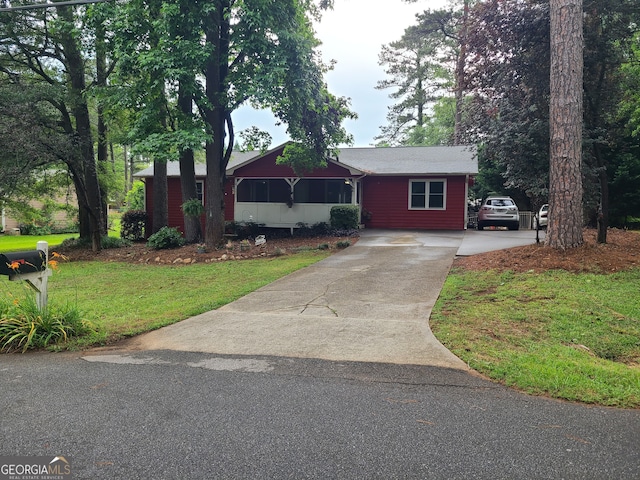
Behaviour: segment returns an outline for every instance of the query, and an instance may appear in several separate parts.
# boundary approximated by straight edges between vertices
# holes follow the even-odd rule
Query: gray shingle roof
[[[421,174],[425,175],[454,174],[478,174],[478,166],[475,147],[465,146],[437,146],[433,147],[405,147],[369,148],[352,148],[340,149],[338,157],[339,162],[372,175],[408,175]]]
[[[344,148],[339,150],[338,162],[369,175],[413,175],[478,174],[478,165],[475,146],[438,146],[431,147]],[[232,169],[260,156],[259,152],[234,152],[230,160],[228,169]],[[169,162],[167,168],[167,176],[179,177],[179,162]],[[153,166],[134,174],[140,178],[153,176]],[[206,165],[198,163],[196,167],[196,176],[206,176]]]
[[[233,152],[229,162],[228,167],[233,167],[243,163],[255,157],[261,156],[259,151],[252,151],[250,152]],[[172,161],[167,163],[167,177],[180,177],[179,162]],[[134,176],[140,178],[149,177],[153,177],[154,171],[153,165],[134,174]],[[206,177],[206,164],[202,163],[196,163],[195,166],[196,177]]]

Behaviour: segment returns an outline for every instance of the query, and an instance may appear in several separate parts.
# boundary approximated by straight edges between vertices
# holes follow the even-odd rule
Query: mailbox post
[[[53,273],[48,266],[48,242],[41,241],[37,243],[37,249],[33,251],[16,252],[14,253],[0,254],[0,275],[7,275],[10,281],[26,281],[31,288],[36,292],[36,304],[40,310],[46,309],[48,298],[48,278]]]

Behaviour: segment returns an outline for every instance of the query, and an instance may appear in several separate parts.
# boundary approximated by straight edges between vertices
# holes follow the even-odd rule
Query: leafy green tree
[[[466,55],[466,33],[469,1],[465,0],[459,9],[455,4],[440,10],[428,10],[417,16],[417,24],[407,28],[402,38],[383,47],[379,63],[385,66],[389,78],[378,82],[377,89],[395,88],[390,98],[398,101],[390,107],[387,117],[389,123],[382,128],[382,134],[376,138],[385,144],[423,145],[460,143],[462,139],[460,134],[461,110],[465,93],[464,66]],[[440,127],[451,122],[453,126],[452,131]],[[454,106],[452,122],[449,109]],[[450,103],[446,98],[454,98]]]
[[[242,143],[238,146],[240,151],[252,151],[256,150],[262,152],[266,152],[272,143],[272,137],[268,132],[260,130],[260,129],[254,126],[238,133]]]
[[[543,2],[522,2],[518,0],[493,0],[477,3],[470,12],[467,54],[470,66],[467,70],[466,85],[473,98],[465,104],[466,113],[465,128],[467,141],[482,145],[481,170],[489,169],[478,177],[479,190],[488,193],[505,193],[527,202],[535,211],[548,197],[549,145],[549,26],[548,5]]]
[[[46,89],[49,94],[45,99],[56,112],[58,118],[57,130],[66,136],[71,147],[65,151],[57,151],[55,155],[66,164],[75,186],[79,207],[80,237],[91,241],[94,250],[99,250],[105,224],[103,206],[96,162],[94,155],[94,139],[91,122],[87,80],[89,72],[84,52],[90,39],[82,31],[86,7],[56,6],[51,8],[32,10],[22,10],[5,13],[0,17],[0,70],[3,82],[15,85],[19,88],[36,88],[41,92]]]
[[[611,198],[611,174],[620,165],[628,165],[628,151],[637,148],[638,142],[627,134],[623,126],[625,121],[620,108],[627,94],[628,81],[624,78],[633,72],[626,67],[635,62],[634,43],[640,27],[640,3],[628,0],[588,0],[584,4],[585,40],[584,64],[585,116],[584,161],[587,168],[587,181],[585,199],[587,210],[598,226],[598,242],[605,243],[612,201],[623,200],[618,195]],[[615,186],[621,186],[619,178]]]
[[[340,124],[344,118],[353,117],[345,99],[335,97],[328,92],[323,76],[327,69],[320,61],[311,21],[332,4],[326,1],[290,0],[275,2],[264,0],[217,0],[205,3],[179,2],[131,2],[120,24],[121,71],[129,77],[121,81],[125,91],[117,95],[136,111],[133,132],[137,150],[144,148],[158,160],[175,159],[190,149],[194,150],[204,143],[207,168],[205,199],[205,240],[210,247],[222,242],[224,225],[224,190],[225,172],[235,141],[231,112],[247,102],[258,108],[270,108],[281,122],[287,124],[290,137],[297,143],[288,146],[281,160],[299,170],[321,165],[326,161],[328,150],[350,139]],[[198,117],[188,115],[190,102],[197,106]]]
[[[620,81],[619,86],[620,99],[617,110],[617,123],[620,133],[624,141],[616,143],[616,154],[608,167],[608,174],[611,181],[609,187],[612,224],[621,227],[627,227],[633,220],[637,223],[640,216],[640,33],[636,33],[630,46],[630,53],[626,61],[621,67],[619,77]]]
[[[36,88],[25,88],[6,79],[0,86],[0,171],[0,201],[8,202],[19,191],[27,189],[32,182],[33,177],[50,165],[61,165],[60,157],[72,147],[69,137],[62,134],[57,127],[58,113],[48,100],[53,93],[48,87]]]
[[[469,86],[475,97],[468,112],[470,121],[466,127],[473,141],[484,142],[493,165],[500,167],[504,178],[503,188],[525,192],[534,210],[548,197],[549,145],[548,131],[549,119],[549,9],[545,1],[530,0],[526,2],[507,0],[479,2],[471,11],[469,42],[469,57],[472,62],[468,77]],[[613,2],[594,0],[585,3],[584,100],[585,109],[582,141],[583,145],[584,207],[595,223],[598,210],[600,241],[605,241],[610,181],[618,165],[634,143],[622,126],[626,124],[625,116],[631,116],[631,110],[619,110],[618,105],[635,105],[623,101],[624,97],[631,98],[634,87],[625,85],[625,65],[632,62],[630,43],[638,24],[638,2],[622,1]]]
[[[225,170],[233,148],[234,136],[230,113],[246,101],[261,108],[270,108],[278,119],[288,126],[287,132],[295,143],[287,145],[281,161],[290,165],[297,170],[303,170],[326,164],[327,152],[350,139],[341,125],[343,119],[354,116],[348,109],[346,100],[330,94],[323,79],[327,67],[322,64],[317,49],[319,43],[314,34],[312,18],[319,18],[320,9],[330,6],[331,2],[323,1],[316,3],[311,0],[286,0],[275,2],[260,0],[248,0],[236,2],[217,0],[207,19],[205,31],[207,44],[212,50],[206,64],[206,91],[205,122],[213,135],[206,147],[207,166],[206,219],[205,237],[207,245],[212,246],[222,241],[224,225],[223,209],[224,205],[223,186]]]

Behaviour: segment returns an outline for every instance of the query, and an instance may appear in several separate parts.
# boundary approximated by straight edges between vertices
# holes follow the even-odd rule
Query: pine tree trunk
[[[563,249],[577,247],[583,243],[582,133],[583,116],[583,33],[582,0],[550,0],[551,26],[550,142],[551,146],[550,159],[549,215],[546,244],[554,248]]]
[[[454,133],[453,145],[459,145],[463,143],[462,134],[462,111],[464,99],[465,83],[465,69],[467,52],[469,5],[469,0],[464,0],[462,24],[459,39],[460,49],[456,63],[455,76],[455,110]]]

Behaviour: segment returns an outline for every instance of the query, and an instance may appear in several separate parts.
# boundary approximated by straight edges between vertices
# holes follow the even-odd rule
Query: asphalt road
[[[169,351],[143,351],[117,354],[93,355],[43,353],[0,356],[0,455],[62,455],[71,461],[74,479],[262,479],[301,478],[378,479],[403,478],[440,479],[640,479],[640,411],[599,408],[523,395],[459,370],[436,367],[269,357],[223,356],[213,354]]]

